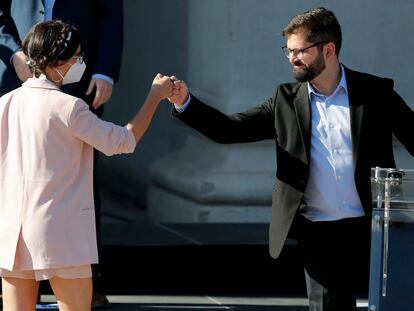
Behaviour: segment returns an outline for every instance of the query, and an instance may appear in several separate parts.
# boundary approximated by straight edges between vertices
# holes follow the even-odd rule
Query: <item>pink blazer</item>
[[[136,143],[132,132],[126,128],[98,119],[89,109],[85,102],[62,92],[51,82],[45,79],[30,79],[19,88],[0,97],[0,268],[12,270],[15,258],[16,248],[20,233],[29,253],[24,260],[24,269],[44,269],[94,263],[98,262],[95,226],[93,194],[92,188],[93,182],[93,147],[107,155],[130,153],[134,151]]]

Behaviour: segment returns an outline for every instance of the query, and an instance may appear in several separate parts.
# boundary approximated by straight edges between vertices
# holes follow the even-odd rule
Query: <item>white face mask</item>
[[[62,85],[79,82],[81,79],[86,68],[86,66],[85,62],[80,63],[79,61],[75,61],[77,62],[71,66],[66,74],[63,78],[62,83]]]
[[[75,61],[77,62],[71,66],[67,72],[65,76],[63,76],[56,68],[55,70],[62,78],[62,85],[68,84],[75,83],[80,81],[84,72],[86,68],[86,66],[85,62],[80,63],[79,61]]]

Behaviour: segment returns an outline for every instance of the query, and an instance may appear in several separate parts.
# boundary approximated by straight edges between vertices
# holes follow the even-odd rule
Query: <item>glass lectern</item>
[[[403,169],[381,168],[372,168],[371,175],[371,183],[373,202],[371,253],[369,294],[368,311],[397,311],[414,310],[414,170]]]

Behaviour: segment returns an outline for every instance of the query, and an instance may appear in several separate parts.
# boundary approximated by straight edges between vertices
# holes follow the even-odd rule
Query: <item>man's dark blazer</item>
[[[92,74],[99,73],[110,77],[117,81],[119,76],[123,43],[123,0],[55,0],[53,11],[53,18],[72,24],[80,30],[81,36],[81,47],[84,52],[87,68],[81,82],[66,86],[61,89],[75,96],[84,98]],[[44,0],[0,0],[0,93],[5,93],[21,85],[14,70],[10,64],[10,57],[20,45],[25,35],[33,24],[44,20]]]
[[[203,103],[192,95],[191,103],[183,113],[172,111],[174,115],[206,136],[219,143],[239,143],[252,142],[267,139],[275,139],[277,168],[275,184],[272,196],[272,210],[269,236],[270,240],[270,253],[275,259],[279,256],[300,206],[304,205],[303,196],[309,177],[310,147],[311,141],[311,117],[310,102],[306,83],[292,83],[281,85],[276,89],[272,97],[263,104],[243,112],[229,116]],[[353,71],[345,68],[349,100],[355,183],[366,215],[370,219],[372,211],[372,203],[370,183],[371,167],[395,167],[393,152],[393,133],[406,148],[414,156],[414,113],[394,90],[392,80]]]

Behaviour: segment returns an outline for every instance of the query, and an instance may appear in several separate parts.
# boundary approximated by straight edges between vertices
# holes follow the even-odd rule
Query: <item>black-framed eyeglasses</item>
[[[313,47],[317,46],[321,44],[325,44],[329,42],[330,41],[320,41],[309,46],[301,49],[290,49],[286,46],[283,46],[282,49],[286,57],[289,58],[293,55],[294,55],[299,58],[300,58],[303,56],[303,52]]]
[[[77,60],[81,65],[84,61],[84,54],[81,52],[82,53],[78,53],[80,54],[76,56],[72,56],[72,58],[78,59]]]

